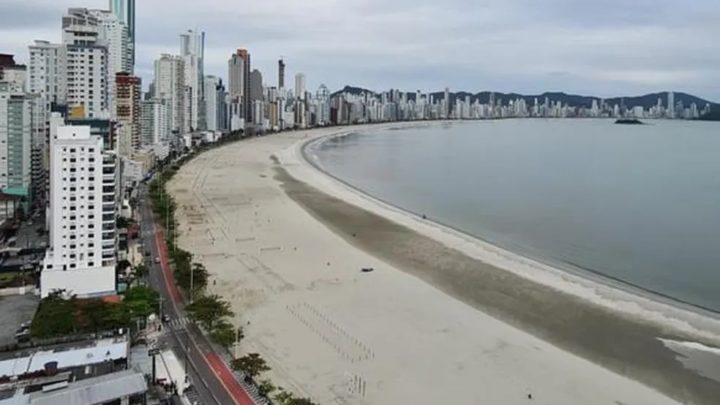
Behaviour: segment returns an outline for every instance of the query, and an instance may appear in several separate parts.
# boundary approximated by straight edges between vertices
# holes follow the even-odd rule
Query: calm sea
[[[324,169],[353,186],[390,203],[522,254],[562,267],[591,272],[694,305],[720,312],[720,123],[656,121],[644,126],[615,125],[611,120],[503,120],[499,121],[467,122],[356,134],[327,141],[309,151]]]

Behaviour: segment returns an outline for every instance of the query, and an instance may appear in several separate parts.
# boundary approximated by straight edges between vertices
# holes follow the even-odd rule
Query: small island
[[[638,119],[632,118],[630,119],[619,119],[615,121],[615,124],[630,125],[644,125],[644,123]]]

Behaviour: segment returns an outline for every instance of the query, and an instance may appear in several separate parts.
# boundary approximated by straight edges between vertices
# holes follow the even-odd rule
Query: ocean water
[[[619,282],[720,313],[720,123],[652,120],[645,126],[616,125],[611,120],[531,120],[527,119],[454,123],[354,134],[312,145],[308,153],[321,167],[342,180],[382,200],[516,252],[562,268],[598,275],[612,282]]]

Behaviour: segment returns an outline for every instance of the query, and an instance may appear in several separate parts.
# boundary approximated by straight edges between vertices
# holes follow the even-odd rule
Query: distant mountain
[[[508,104],[510,100],[524,99],[527,104],[533,105],[536,98],[539,103],[543,103],[546,97],[553,102],[560,102],[575,107],[591,107],[594,100],[602,100],[598,97],[569,94],[562,92],[547,92],[536,95],[525,95],[514,93],[505,93],[485,91],[473,94],[464,91],[450,93],[450,99],[453,104],[456,99],[464,100],[468,96],[473,104],[477,99],[482,104],[488,104],[493,93],[496,103]],[[608,105],[624,105],[630,108],[637,106],[641,106],[647,109],[657,104],[659,98],[663,106],[667,107],[668,92],[660,92],[639,96],[617,97],[603,99]],[[689,94],[680,92],[674,92],[675,103],[682,102],[685,107],[694,103],[702,110],[707,103],[711,105],[714,111],[720,110],[720,104],[711,102]],[[333,94],[333,96],[345,93],[357,95],[368,93],[375,95],[379,93],[364,88],[349,86]],[[444,91],[429,93],[437,100],[444,99]],[[415,92],[408,92],[408,100],[415,100]]]

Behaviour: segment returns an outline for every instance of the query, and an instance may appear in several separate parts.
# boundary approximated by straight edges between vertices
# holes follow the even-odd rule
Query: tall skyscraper
[[[77,112],[88,118],[100,118],[109,116],[108,77],[108,51],[106,46],[99,41],[100,21],[86,9],[76,8],[70,8],[62,19],[63,37],[63,43],[66,48],[66,78],[67,104]]]
[[[139,150],[141,146],[140,131],[141,105],[141,78],[123,72],[117,74],[116,81],[116,117],[119,128],[118,132],[119,142],[119,153],[121,157],[130,158],[134,152]]]
[[[116,157],[111,153],[105,152],[102,138],[91,134],[89,126],[66,126],[58,113],[51,116],[50,195],[49,217],[50,231],[49,246],[43,264],[40,283],[42,297],[46,297],[55,290],[63,290],[79,297],[90,297],[114,294],[116,287],[115,269],[116,263]]]
[[[169,124],[168,123],[168,110],[166,100],[155,98],[141,102],[141,141],[144,146],[152,146],[160,144],[167,141]]]
[[[135,62],[136,38],[135,15],[135,0],[109,0],[109,8],[112,14],[116,16],[118,20],[124,24],[127,29],[127,38],[128,42],[127,51],[127,55],[129,70],[123,70],[129,73],[133,73]]]
[[[106,46],[108,59],[107,61],[109,104],[109,108],[113,117],[115,109],[113,104],[115,97],[114,93],[115,89],[115,78],[117,73],[124,72],[130,73],[133,70],[131,57],[129,50],[129,38],[127,26],[114,14],[105,10],[89,10],[90,14],[98,20],[99,27],[98,34],[98,44]]]
[[[302,73],[298,73],[295,77],[295,98],[301,100],[306,100],[306,76]]]
[[[205,111],[207,130],[216,131],[224,129],[224,128],[225,92],[221,79],[215,76],[205,76],[205,81],[204,85],[205,91]]]
[[[245,120],[245,122],[250,122],[252,115],[251,111],[250,90],[251,54],[245,49],[238,49],[230,58],[228,63],[229,71],[228,75],[229,85],[229,95],[233,114]]]
[[[184,62],[182,57],[164,54],[154,63],[154,93],[155,98],[165,100],[167,106],[169,131],[181,132],[185,121],[184,116],[185,111],[184,102],[185,79]]]
[[[672,92],[668,92],[668,101],[667,118],[672,119],[674,119],[676,115],[675,110],[676,106],[675,105],[674,92],[670,91]]]
[[[278,60],[278,89],[283,89],[285,86],[285,68],[286,66],[283,59],[282,58]]]
[[[204,61],[205,33],[189,30],[180,36],[181,40],[180,55],[183,59],[184,63],[184,71],[186,91],[186,103],[185,107],[187,114],[185,121],[184,131],[204,129],[205,125],[204,88]]]
[[[306,128],[307,124],[307,116],[306,111],[307,111],[306,88],[306,79],[304,73],[298,73],[295,77],[295,125],[300,128]]]
[[[447,119],[450,118],[450,103],[449,88],[445,87],[444,97],[444,101],[443,108],[444,106],[443,118]]]

